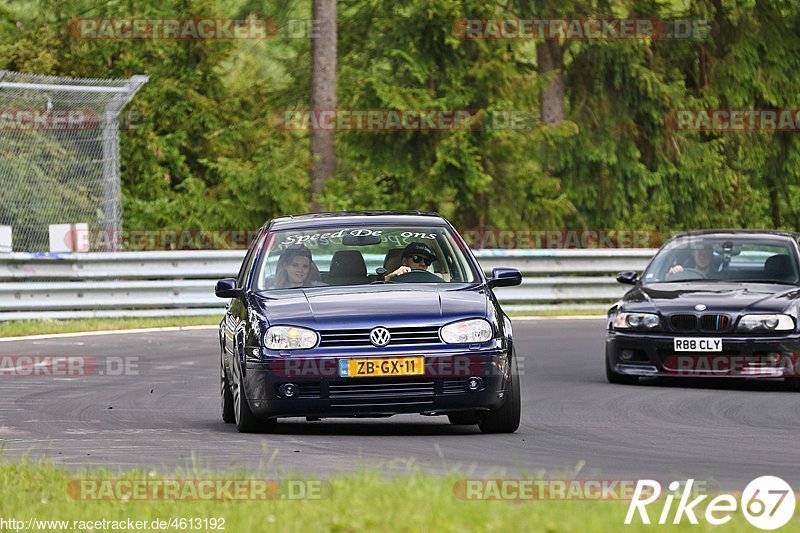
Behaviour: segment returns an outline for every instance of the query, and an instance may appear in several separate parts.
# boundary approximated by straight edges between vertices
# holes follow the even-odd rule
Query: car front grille
[[[388,346],[394,346],[428,344],[436,344],[441,342],[439,338],[439,326],[429,327],[429,326],[420,327],[388,328],[391,336]],[[328,330],[320,331],[320,347],[346,347],[371,346],[370,333],[373,329]]]
[[[298,384],[298,398],[313,399],[319,399],[321,396],[321,386],[319,382],[302,382]]]
[[[733,321],[730,316],[723,314],[704,314],[699,317],[691,314],[674,314],[669,317],[669,323],[673,331],[682,332],[692,332],[696,331],[715,332],[727,331],[731,326]]]
[[[428,404],[433,402],[435,383],[433,379],[423,379],[409,380],[388,380],[342,381],[332,382],[329,386],[329,395],[331,406],[341,407],[346,406],[370,406],[395,405]]]
[[[702,316],[700,325],[702,330],[711,331],[724,331],[728,329],[731,323],[731,319],[729,316],[721,314],[707,314]]]
[[[467,378],[445,378],[443,381],[443,394],[454,394],[466,392],[466,386]]]
[[[697,318],[695,315],[685,314],[676,314],[671,316],[670,317],[670,326],[676,331],[694,331],[697,327]]]

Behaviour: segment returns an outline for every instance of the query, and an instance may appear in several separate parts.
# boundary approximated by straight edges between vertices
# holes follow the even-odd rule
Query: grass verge
[[[0,337],[12,337],[30,335],[123,329],[131,329],[199,325],[217,325],[221,319],[222,312],[219,316],[191,316],[169,317],[115,318],[80,319],[70,320],[29,320],[0,322]]]
[[[524,502],[463,500],[455,495],[454,485],[459,478],[454,476],[441,477],[417,472],[386,478],[376,470],[356,473],[316,481],[324,486],[319,498],[292,499],[283,487],[290,482],[284,477],[279,492],[266,499],[211,500],[161,499],[97,500],[84,497],[104,493],[78,490],[75,484],[111,480],[105,485],[120,488],[119,480],[145,480],[151,485],[159,480],[216,479],[259,479],[257,475],[245,472],[161,476],[138,470],[115,476],[103,470],[73,472],[46,462],[24,460],[20,462],[3,461],[0,465],[0,515],[6,520],[57,520],[69,522],[64,529],[54,524],[39,528],[52,531],[83,530],[76,521],[116,521],[145,521],[149,531],[153,520],[185,519],[161,530],[221,530],[210,527],[212,519],[226,531],[446,531],[651,531],[660,529],[721,532],[745,530],[747,524],[740,511],[732,512],[733,520],[722,526],[709,526],[698,509],[700,524],[692,526],[686,519],[678,526],[644,526],[637,519],[632,526],[624,526],[628,501],[528,501]],[[658,520],[662,508],[654,504],[648,508],[652,521]],[[93,530],[112,530],[112,526],[98,527]],[[669,522],[676,510],[673,504]]]

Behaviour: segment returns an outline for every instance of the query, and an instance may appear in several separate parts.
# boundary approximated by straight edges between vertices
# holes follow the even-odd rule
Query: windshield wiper
[[[679,283],[705,282],[730,282],[733,280],[714,279],[697,278],[693,279],[673,280],[655,281],[651,281],[646,284],[652,284],[656,283],[660,284]]]
[[[728,280],[724,279],[689,279],[685,280],[676,280],[654,281],[649,282],[645,284],[664,284],[687,283],[705,282],[714,283],[719,283],[719,282],[732,284],[751,283],[769,284],[798,285],[798,282],[758,279],[732,279]]]
[[[772,284],[793,285],[797,285],[799,282],[793,282],[782,280],[777,280],[755,279],[745,279],[743,280],[736,280],[737,282],[742,283],[755,283]]]

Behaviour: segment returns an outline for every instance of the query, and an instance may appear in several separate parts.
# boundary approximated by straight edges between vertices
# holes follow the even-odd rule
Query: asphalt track
[[[763,475],[779,475],[795,487],[800,487],[800,393],[787,392],[776,382],[707,381],[653,382],[632,386],[607,384],[603,370],[604,322],[600,320],[562,320],[515,321],[515,339],[522,362],[522,425],[514,435],[481,435],[477,428],[450,426],[446,418],[405,415],[384,419],[329,419],[312,423],[298,418],[280,422],[276,435],[241,434],[220,419],[218,404],[218,349],[214,329],[2,342],[0,356],[87,356],[99,364],[94,375],[78,377],[12,377],[0,370],[0,444],[6,457],[43,456],[70,467],[102,466],[116,472],[137,466],[169,473],[182,470],[238,468],[277,475],[296,474],[324,476],[375,465],[385,472],[403,472],[416,468],[475,477],[533,475],[604,479],[704,480],[721,488],[741,490],[748,481]],[[128,371],[119,374],[121,357],[127,357]]]

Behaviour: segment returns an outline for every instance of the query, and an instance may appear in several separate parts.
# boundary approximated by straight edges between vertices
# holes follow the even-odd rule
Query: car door
[[[242,289],[239,297],[231,299],[228,304],[225,316],[223,320],[222,349],[224,359],[223,364],[229,373],[235,369],[233,356],[243,349],[245,325],[247,320],[247,310],[246,299],[249,288],[249,281],[253,266],[259,254],[259,250],[263,243],[266,233],[263,229],[253,241],[242,263],[237,279],[237,286]]]

